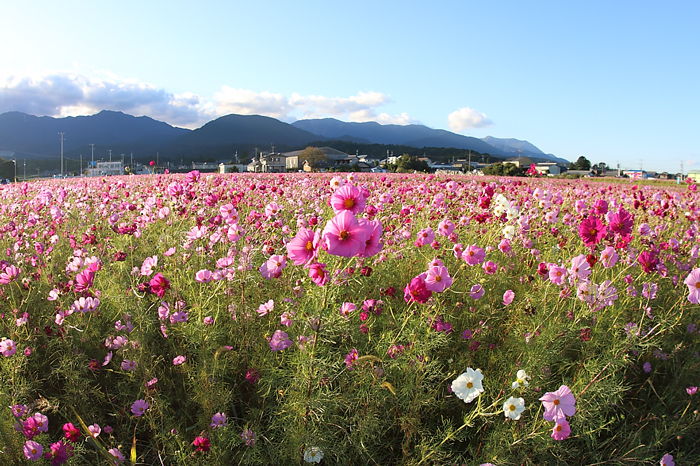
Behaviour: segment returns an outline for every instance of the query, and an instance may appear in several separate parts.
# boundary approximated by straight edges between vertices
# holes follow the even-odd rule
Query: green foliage
[[[569,169],[572,170],[590,170],[591,168],[591,162],[586,158],[584,156],[580,156],[577,160],[577,161],[570,164]]]
[[[486,167],[482,170],[485,175],[502,176],[524,176],[525,170],[521,169],[517,165],[510,163],[506,163],[498,162]]]

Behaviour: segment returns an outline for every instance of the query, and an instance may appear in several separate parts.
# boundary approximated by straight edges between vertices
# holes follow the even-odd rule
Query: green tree
[[[420,161],[417,157],[411,156],[405,153],[397,160],[396,167],[396,172],[403,173],[411,173],[415,171],[422,172],[431,172],[429,165],[424,161]]]
[[[591,168],[591,163],[588,159],[583,156],[580,156],[577,161],[571,164],[570,163],[569,169],[572,170],[590,170]]]
[[[324,162],[327,162],[327,156],[321,149],[309,146],[308,146],[299,154],[298,158],[300,167],[301,165],[302,167],[305,161],[313,170],[318,170]]]
[[[483,169],[483,173],[486,175],[501,176],[523,176],[523,170],[514,164],[508,163],[497,162]]]

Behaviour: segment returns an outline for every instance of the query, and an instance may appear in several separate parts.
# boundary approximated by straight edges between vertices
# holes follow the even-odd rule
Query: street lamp
[[[17,180],[17,166],[16,159],[13,159],[14,167],[14,178],[13,182],[16,182]]]

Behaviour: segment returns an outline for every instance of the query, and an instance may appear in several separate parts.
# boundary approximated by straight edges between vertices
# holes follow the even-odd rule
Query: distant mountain
[[[230,114],[209,122],[200,128],[180,137],[175,143],[196,146],[218,146],[238,144],[258,144],[267,149],[270,145],[298,146],[319,139],[316,135],[270,117],[255,115],[244,115]]]
[[[298,120],[291,125],[329,139],[338,139],[344,136],[363,139],[370,142],[380,144],[387,144],[406,145],[416,147],[452,147],[460,149],[469,149],[482,153],[489,153],[496,156],[507,156],[505,152],[490,145],[479,139],[452,133],[448,131],[431,129],[423,125],[382,125],[375,122],[351,123],[343,122],[332,118],[320,119]]]
[[[546,154],[534,145],[527,141],[510,138],[504,139],[488,136],[482,139],[482,140],[492,146],[512,156],[517,156],[520,152],[524,157],[528,157],[532,159],[541,159],[568,164],[569,161],[555,156],[552,154]]]
[[[82,150],[86,155],[89,151],[91,143],[99,147],[124,145],[128,143],[152,146],[162,145],[190,132],[190,130],[174,127],[146,116],[136,117],[119,112],[103,111],[95,115],[59,118],[47,117],[39,117],[18,112],[11,112],[0,114],[0,149],[15,151],[19,157],[29,157],[54,156],[60,153],[60,137],[58,133],[65,133],[64,144],[64,152]]]

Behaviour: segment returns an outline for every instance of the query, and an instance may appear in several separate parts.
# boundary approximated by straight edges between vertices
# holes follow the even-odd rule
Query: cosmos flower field
[[[0,186],[0,464],[81,465],[113,464],[182,465],[276,464],[412,465],[697,464],[699,459],[700,311],[700,196],[692,184],[669,188],[564,180],[387,174],[246,174],[190,174],[38,181]]]

